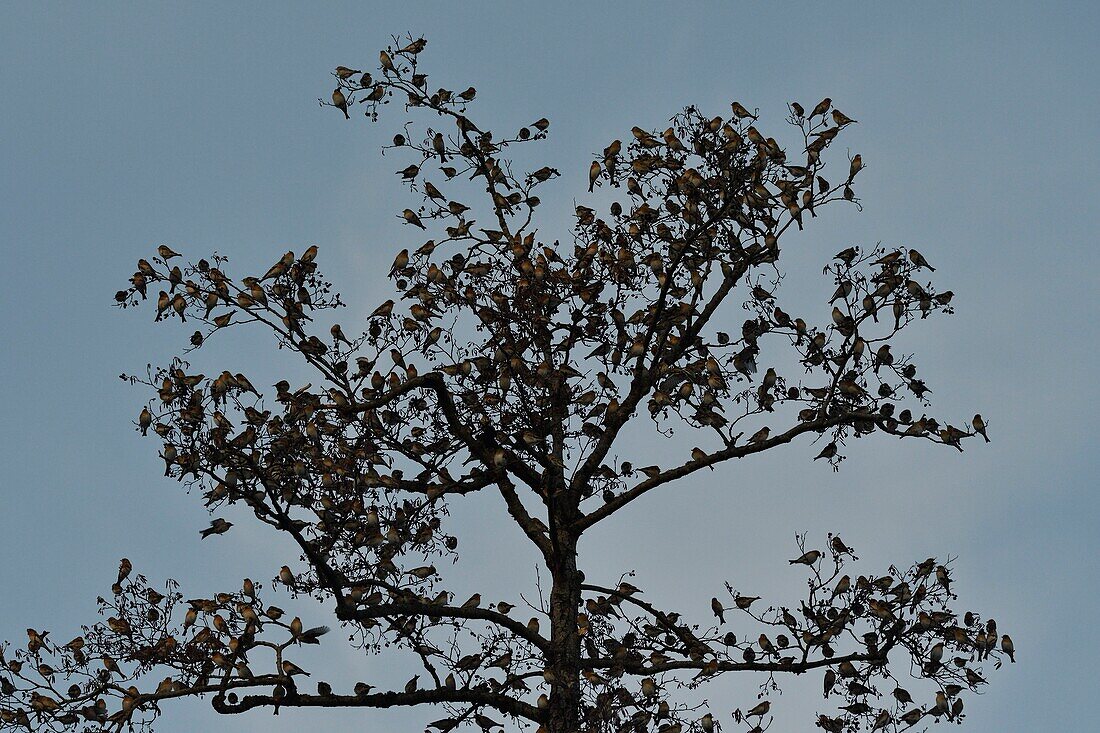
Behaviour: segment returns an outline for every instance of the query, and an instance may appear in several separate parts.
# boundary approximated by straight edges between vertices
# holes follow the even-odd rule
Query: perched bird
[[[831,116],[835,124],[840,127],[856,122],[858,122],[836,109],[833,109]]]
[[[161,320],[164,314],[169,308],[171,305],[171,299],[167,292],[161,290],[158,296],[157,311],[155,321]]]
[[[822,458],[831,459],[837,455],[837,446],[835,442],[831,442],[822,449],[822,451],[813,459],[816,460]]]
[[[350,340],[344,334],[340,325],[335,323],[330,329],[330,333],[336,343],[342,342],[350,346],[351,344]]]
[[[832,100],[828,97],[826,97],[817,104],[812,111],[810,117],[812,117],[825,114],[830,108]]]
[[[601,168],[598,161],[593,161],[590,166],[589,175],[589,187],[588,191],[592,192],[595,184],[599,177],[601,172]]]
[[[344,113],[346,119],[350,119],[347,100],[342,90],[338,87],[332,92],[332,101],[333,105]]]
[[[343,79],[349,79],[352,75],[362,73],[360,70],[356,70],[343,66],[336,66],[335,72],[338,78]]]
[[[481,597],[479,593],[474,593],[471,597],[460,606],[460,608],[465,609],[471,609],[478,608],[481,603]]]
[[[1003,652],[1008,655],[1012,663],[1015,663],[1014,652],[1014,645],[1010,636],[1006,634],[1007,635],[1002,635],[1000,645]]]
[[[853,555],[852,551],[843,541],[838,535],[834,535],[831,539],[830,542],[832,549],[838,554],[844,554]]]
[[[397,255],[391,267],[389,275],[391,277],[402,272],[408,265],[410,257],[408,249],[402,249]]]
[[[138,422],[142,435],[147,435],[148,428],[152,425],[152,416],[147,407],[142,410],[139,416]]]
[[[765,426],[751,436],[748,441],[751,444],[761,443],[766,441],[769,437],[770,433],[770,427]]]
[[[923,717],[924,713],[922,709],[918,708],[915,708],[907,712],[901,716],[900,720],[910,726],[914,726]]]
[[[416,213],[410,209],[405,209],[402,214],[403,217],[407,223],[412,224],[422,229],[427,229],[425,227]]]
[[[746,717],[754,716],[758,716],[762,717],[768,713],[770,709],[770,701],[765,700],[755,706],[746,713]]]
[[[503,727],[503,725],[482,714],[478,713],[474,715],[474,721],[483,731],[487,731],[495,727]]]
[[[132,564],[130,560],[126,558],[122,558],[120,561],[117,579],[115,584],[112,587],[113,592],[117,594],[122,592],[121,584],[129,576],[132,571]]]
[[[299,667],[289,660],[282,660],[281,667],[284,674],[291,677],[296,675],[309,676],[309,673]]]
[[[747,610],[756,601],[760,599],[760,597],[738,595],[734,600],[736,607],[741,610]]]
[[[174,257],[181,256],[166,245],[158,245],[157,251],[159,256],[166,261]]]
[[[986,432],[986,425],[981,415],[976,413],[973,418],[972,423],[974,430],[984,438],[985,442],[990,442]]]
[[[789,560],[789,564],[793,565],[796,564],[803,564],[809,566],[815,564],[822,554],[821,551],[815,549],[807,552],[798,558],[793,560]]]
[[[834,257],[835,259],[839,259],[847,265],[849,265],[854,261],[859,251],[854,247],[850,247],[837,253]]]
[[[918,269],[922,267],[926,268],[934,272],[935,268],[928,264],[928,263],[920,252],[915,249],[908,249],[908,255],[910,260],[914,266]]]
[[[200,531],[201,538],[204,539],[212,535],[218,535],[223,534],[229,530],[234,524],[222,518],[217,518],[210,522],[210,528]]]
[[[419,675],[415,675],[404,685],[404,691],[407,693],[411,693],[417,690],[418,684]]]
[[[830,304],[834,303],[836,300],[845,299],[850,295],[854,287],[853,283],[848,280],[844,280],[839,285],[829,301]]]
[[[379,306],[370,314],[369,318],[378,317],[386,317],[390,315],[395,304],[394,300],[391,299],[386,301]]]
[[[850,182],[863,167],[861,155],[857,153],[852,159],[850,165],[849,180]]]
[[[278,578],[282,583],[288,586],[292,586],[295,582],[295,578],[288,566],[285,565],[281,567]]]
[[[714,614],[719,620],[720,624],[725,624],[724,613],[724,607],[717,597],[713,597],[711,601],[711,607]]]
[[[740,102],[735,101],[731,103],[731,109],[734,115],[741,119],[748,117],[752,117],[755,116],[746,109]]]

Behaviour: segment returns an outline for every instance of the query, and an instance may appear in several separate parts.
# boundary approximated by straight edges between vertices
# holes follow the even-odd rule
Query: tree
[[[713,621],[654,606],[626,577],[605,586],[585,578],[577,542],[622,508],[697,472],[802,440],[819,441],[819,458],[836,470],[854,439],[893,436],[955,447],[986,430],[979,415],[963,428],[927,415],[929,392],[911,357],[891,350],[900,331],[936,313],[951,313],[951,295],[926,280],[933,268],[917,250],[849,247],[823,270],[836,286],[826,319],[781,309],[780,239],[835,202],[859,205],[852,186],[863,165],[859,154],[827,181],[826,158],[835,140],[855,122],[825,99],[810,110],[790,104],[795,157],[758,129],[758,114],[735,102],[727,119],[688,106],[663,132],[634,127],[626,143],[615,139],[591,163],[588,189],[607,188],[608,214],[579,204],[571,245],[540,238],[533,224],[539,189],[560,174],[549,165],[521,175],[505,154],[549,134],[545,117],[499,139],[468,116],[477,91],[431,90],[418,62],[427,42],[411,37],[383,51],[375,74],[338,66],[331,104],[348,117],[360,104],[373,121],[391,101],[432,116],[434,127],[396,135],[390,148],[409,160],[400,175],[424,201],[400,214],[411,228],[440,232],[397,256],[389,273],[401,295],[373,310],[361,335],[318,324],[343,302],[317,267],[317,248],[287,253],[262,275],[231,277],[223,255],[190,263],[163,244],[115,297],[123,309],[155,301],[155,320],[198,324],[182,354],[135,381],[155,390],[136,425],[160,443],[166,474],[202,495],[212,510],[239,504],[301,549],[272,582],[324,603],[364,653],[412,654],[424,669],[402,689],[303,687],[303,671],[290,658],[298,644],[336,644],[335,639],[270,605],[261,582],[187,601],[172,581],[161,592],[124,559],[98,622],[67,643],[30,628],[27,643],[1,648],[0,729],[115,729],[151,725],[170,698],[208,695],[219,714],[259,708],[434,706],[430,729],[498,728],[507,717],[548,732],[764,730],[770,722],[771,694],[784,675],[821,674],[828,708],[815,721],[823,730],[905,730],[929,716],[960,722],[963,696],[1014,650],[993,620],[953,610],[950,561],[930,558],[906,568],[859,575],[848,569],[856,556],[837,534],[815,547],[800,536],[794,566],[807,572],[807,594],[795,608],[727,589],[710,600]],[[460,547],[445,525],[449,506],[476,492],[496,494],[549,571],[549,597],[529,622],[509,602],[454,597],[439,569]],[[278,347],[313,370],[313,384],[277,383],[271,395],[240,373],[201,374],[189,362],[207,341],[246,326],[267,329]],[[730,671],[762,675],[760,699],[724,720],[688,700],[691,690]],[[650,465],[622,440],[629,430],[685,431],[699,445],[675,465]],[[201,536],[223,534],[233,525],[219,516]],[[732,631],[734,613],[752,629]]]

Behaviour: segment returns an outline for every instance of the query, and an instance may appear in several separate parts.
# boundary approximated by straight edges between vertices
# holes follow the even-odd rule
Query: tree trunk
[[[551,569],[553,583],[550,596],[551,642],[549,665],[551,690],[546,729],[548,733],[577,733],[580,729],[580,696],[579,673],[581,654],[581,642],[577,627],[577,615],[581,601],[581,575],[577,568],[576,539],[564,530],[557,533],[557,555],[555,565]]]

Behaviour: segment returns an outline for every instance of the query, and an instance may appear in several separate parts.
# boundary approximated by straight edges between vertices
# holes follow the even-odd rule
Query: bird
[[[334,324],[330,329],[330,333],[336,343],[342,342],[350,346],[351,342],[347,338],[343,332],[341,326],[338,324]]]
[[[446,152],[445,140],[442,133],[436,133],[434,136],[432,141],[433,149],[440,157],[440,161],[445,163],[447,161]]]
[[[350,69],[350,68],[343,66],[337,66],[335,70],[336,76],[341,79],[349,79],[352,75],[362,73],[361,70]]]
[[[921,253],[915,249],[908,249],[908,255],[910,260],[914,266],[918,269],[922,267],[926,268],[933,272],[935,271],[935,268],[928,264],[928,263]]]
[[[747,610],[756,601],[760,599],[760,597],[739,595],[733,600],[738,609],[743,610]]]
[[[298,636],[298,641],[303,644],[319,644],[319,637],[330,632],[330,627],[322,625],[304,630]]]
[[[481,603],[481,597],[479,593],[474,593],[471,597],[460,606],[460,608],[468,610],[478,608]]]
[[[168,294],[168,293],[163,290],[159,292],[157,306],[157,312],[155,317],[155,321],[158,321],[162,319],[163,315],[171,305],[171,299]]]
[[[474,715],[474,721],[484,732],[495,727],[503,727],[503,725],[482,714],[478,713]]]
[[[986,432],[986,425],[981,415],[979,414],[975,414],[972,421],[974,430],[984,438],[985,442],[990,442]]]
[[[833,109],[831,116],[837,126],[842,127],[848,124],[858,122],[836,109]]]
[[[143,436],[147,435],[148,429],[152,423],[152,415],[146,406],[141,412],[138,420],[139,428]]]
[[[174,251],[166,245],[163,244],[158,246],[157,251],[159,256],[166,261],[174,257],[180,256],[180,254]]]
[[[816,460],[822,458],[830,459],[836,456],[837,452],[837,446],[835,442],[831,442],[822,449],[822,451],[813,459]]]
[[[851,555],[853,554],[851,550],[838,535],[834,535],[831,539],[830,542],[832,549],[838,554],[846,554]]]
[[[593,161],[590,166],[589,175],[589,187],[588,191],[592,192],[595,184],[599,177],[601,172],[601,168],[598,161]]]
[[[350,119],[347,100],[341,89],[338,87],[332,92],[332,101],[333,105],[344,113],[346,119]]]
[[[411,693],[417,690],[418,684],[419,675],[415,675],[404,685],[404,691],[407,693]]]
[[[858,253],[857,247],[849,247],[834,255],[834,259],[839,259],[847,265],[849,265],[853,262]]]
[[[390,270],[389,276],[392,277],[402,272],[408,265],[410,257],[408,249],[403,249],[396,256]]]
[[[295,578],[288,566],[285,565],[281,567],[278,578],[282,583],[288,586],[292,586],[295,582]]]
[[[770,427],[765,426],[751,436],[748,441],[751,444],[762,443],[768,439],[770,432]]]
[[[909,726],[913,726],[924,716],[924,711],[919,708],[915,708],[907,712],[901,716],[900,720]]]
[[[121,583],[129,576],[132,571],[132,564],[130,560],[126,558],[122,558],[120,561],[117,580],[113,587],[119,589],[115,592],[117,593],[121,592]]]
[[[283,660],[281,666],[283,673],[289,677],[296,676],[294,675],[310,676],[310,674],[289,660]]]
[[[422,229],[427,229],[425,227],[416,213],[410,209],[405,209],[402,214],[402,215],[406,222]]]
[[[713,597],[711,601],[711,607],[714,614],[719,620],[720,624],[725,624],[724,613],[724,607],[717,597]]]
[[[838,286],[832,297],[830,298],[829,303],[831,304],[840,299],[846,299],[851,293],[854,288],[854,286],[852,282],[848,280],[843,280]]]
[[[1012,663],[1015,663],[1014,652],[1014,645],[1010,636],[1006,634],[1007,635],[1002,635],[1000,643],[1002,651],[1009,656]]]
[[[210,527],[204,530],[200,531],[201,539],[204,539],[212,535],[218,535],[223,534],[229,530],[234,524],[222,518],[216,518],[210,522]]]
[[[851,181],[855,176],[863,167],[861,155],[857,153],[852,159],[850,163],[849,181]]]
[[[741,119],[748,117],[752,117],[755,116],[746,109],[740,102],[735,101],[731,103],[731,109],[734,115]]]
[[[815,564],[822,554],[821,551],[815,549],[807,552],[798,558],[793,560],[789,560],[789,565],[802,564],[809,566]]]
[[[394,300],[391,299],[386,301],[379,306],[370,314],[369,318],[389,316],[392,311],[395,304]]]
[[[770,701],[765,700],[755,706],[746,713],[746,717],[753,716],[758,716],[762,717],[768,713],[770,709]]]
[[[813,108],[810,117],[812,117],[825,114],[830,108],[832,100],[828,97],[826,97]]]

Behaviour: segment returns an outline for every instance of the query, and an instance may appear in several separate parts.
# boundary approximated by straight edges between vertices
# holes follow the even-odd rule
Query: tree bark
[[[558,528],[555,559],[551,568],[553,582],[550,597],[551,643],[548,668],[551,673],[549,704],[546,728],[548,733],[577,733],[580,729],[580,693],[579,674],[581,654],[581,643],[577,625],[577,614],[580,606],[582,577],[577,567],[577,539],[570,531]]]

